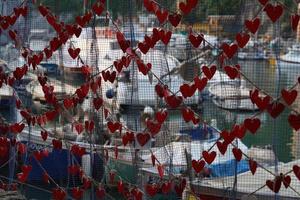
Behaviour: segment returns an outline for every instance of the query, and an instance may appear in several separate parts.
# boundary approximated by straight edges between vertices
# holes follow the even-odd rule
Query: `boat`
[[[217,83],[212,85],[208,87],[209,94],[212,99],[213,103],[217,106],[223,109],[229,110],[248,111],[255,111],[259,109],[255,104],[253,104],[250,98],[249,93],[250,89],[247,88],[241,85],[234,84],[228,83],[224,83],[220,82],[222,83]]]
[[[219,200],[224,199],[231,199],[233,198],[238,200],[249,199],[256,199],[271,200],[277,198],[283,200],[294,200],[299,199],[299,194],[289,187],[285,188],[283,185],[277,195],[266,186],[265,187],[261,187],[266,184],[266,180],[273,180],[274,176],[262,168],[258,167],[254,176],[250,171],[244,173],[238,174],[237,177],[225,177],[213,179],[206,178],[199,180],[196,179],[190,182],[190,186],[194,192],[192,194],[186,190],[184,195],[185,199],[198,198]],[[268,167],[268,171],[269,170],[276,174],[277,170],[284,174],[290,171],[293,167],[293,165],[299,164],[299,160],[298,160],[287,163],[283,163],[279,164],[277,168],[273,167]],[[294,173],[288,173],[291,178],[291,185],[297,192],[300,187],[300,183]]]
[[[265,51],[257,49],[250,48],[252,49],[245,49],[238,51],[237,56],[239,60],[264,60],[268,59],[268,56],[267,56]]]
[[[293,66],[298,67],[300,64],[300,60],[299,56],[300,50],[300,44],[294,44],[292,47],[288,48],[288,53],[287,53],[283,55],[279,56],[278,62],[279,62],[283,65],[289,66]]]

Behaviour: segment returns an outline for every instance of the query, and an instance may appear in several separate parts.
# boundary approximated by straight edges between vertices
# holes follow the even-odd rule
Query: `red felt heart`
[[[300,129],[300,115],[290,114],[288,118],[288,121],[291,127],[293,127],[296,131]]]
[[[232,150],[234,156],[237,161],[240,161],[242,158],[242,151],[238,148],[234,147]]]
[[[116,36],[120,47],[125,54],[126,50],[130,47],[130,41],[126,40],[123,34],[123,32],[122,34],[120,31],[116,32]]]
[[[57,149],[58,150],[62,149],[62,142],[59,140],[54,139],[52,140],[53,148],[53,149]]]
[[[41,131],[41,136],[44,142],[45,140],[46,142],[48,135],[47,131]]]
[[[171,38],[172,34],[172,33],[173,32],[170,31],[166,32],[162,37],[161,35],[161,40],[166,46],[169,42]]]
[[[294,89],[290,91],[288,91],[284,89],[282,89],[281,92],[281,94],[283,98],[287,105],[292,105],[295,100],[297,97],[297,91]]]
[[[43,179],[44,183],[50,184],[48,183],[50,183],[49,180],[49,176],[46,171],[45,173],[44,171],[43,175]]]
[[[250,32],[254,34],[256,33],[258,29],[260,24],[260,19],[258,18],[253,19],[255,20],[245,20],[245,25]]]
[[[270,104],[269,105],[267,109],[268,113],[274,118],[277,118],[280,114],[281,113],[284,111],[285,107],[282,103],[278,102],[274,102]]]
[[[229,144],[235,139],[235,135],[230,132],[229,132],[225,130],[223,130],[220,134],[220,135],[224,140],[227,144]]]
[[[12,30],[9,30],[9,35],[12,40],[15,40],[17,36],[16,32]]]
[[[275,23],[280,17],[283,13],[283,7],[279,4],[275,6],[271,5],[273,4],[268,3],[264,8],[264,10],[273,23]]]
[[[183,178],[178,185],[177,183],[174,188],[177,195],[177,196],[181,197],[184,190],[186,186],[186,179]]]
[[[165,182],[161,185],[161,190],[163,194],[166,194],[170,192],[171,190],[172,183],[169,181]]]
[[[284,183],[285,188],[288,188],[291,182],[291,178],[288,174],[287,176],[284,176],[283,181],[283,185]]]
[[[296,31],[297,29],[300,17],[298,14],[293,14],[295,15],[291,15],[291,26],[293,31]]]
[[[238,45],[240,48],[244,48],[248,42],[250,38],[250,35],[246,33],[238,33],[236,36],[236,40],[238,44]]]
[[[100,187],[97,187],[96,192],[97,197],[100,199],[104,198],[105,196],[105,190],[102,186],[98,186]]]
[[[136,138],[138,142],[141,146],[144,146],[150,139],[150,134],[146,133],[138,133],[136,136]]]
[[[203,40],[204,36],[203,34],[202,34],[195,36],[192,34],[190,34],[189,37],[189,39],[192,45],[196,48],[198,48]]]
[[[180,86],[180,92],[181,92],[183,97],[185,98],[193,96],[197,88],[196,89],[195,85],[191,85],[191,86],[188,84],[184,84]]]
[[[82,86],[76,90],[76,93],[79,99],[84,99],[87,95],[89,91],[89,84],[82,84],[84,85],[80,85]]]
[[[79,49],[81,48],[72,49],[74,48],[69,48],[68,51],[70,56],[74,59],[78,56],[81,50]]]
[[[269,189],[276,193],[278,193],[281,187],[281,183],[282,183],[281,177],[276,177],[275,180],[271,181],[273,180],[268,180],[266,181],[266,185],[267,185]]]
[[[116,123],[109,121],[107,124],[107,126],[111,133],[115,133],[117,130],[121,130],[122,126],[119,122],[114,122]]]
[[[135,199],[136,200],[142,200],[143,199],[143,195],[142,191],[138,190],[140,189],[134,188],[136,189],[133,189],[131,193],[132,193]]]
[[[200,91],[202,91],[205,87],[207,85],[208,79],[205,77],[204,76],[201,80],[197,75],[194,79],[195,88],[196,88]]]
[[[185,121],[186,122],[187,122],[191,121],[194,117],[194,113],[190,108],[186,107],[185,107],[181,109],[182,116]]]
[[[184,2],[180,2],[179,5],[179,7],[183,14],[184,13],[186,15],[190,13],[192,9],[191,5],[187,3],[186,5]]]
[[[166,20],[168,16],[168,11],[166,10],[161,9],[157,9],[157,12],[156,10],[155,14],[157,17],[161,25],[162,24],[166,21]]]
[[[163,110],[159,110],[158,113],[157,111],[155,115],[156,119],[159,123],[163,123],[166,119],[168,115],[167,109],[161,109]]]
[[[226,73],[229,77],[230,79],[234,79],[238,77],[239,76],[239,72],[237,68],[236,67],[226,66],[225,65],[224,69]]]
[[[253,134],[255,134],[258,129],[259,128],[261,124],[260,119],[256,118],[248,118],[244,120],[244,126]]]
[[[99,2],[95,2],[92,7],[92,9],[96,15],[97,14],[99,17],[101,15],[104,9],[104,8],[103,4]]]
[[[164,174],[164,166],[160,164],[158,164],[157,167],[158,173],[161,179],[163,178]]]
[[[15,133],[18,134],[16,133],[21,133],[23,130],[25,126],[25,124],[21,123],[23,124],[16,123],[14,125],[13,123],[10,127],[11,132]]]
[[[74,106],[73,101],[73,99],[69,98],[67,98],[63,100],[64,107],[67,109],[69,109],[73,107]]]
[[[232,58],[237,51],[238,50],[238,46],[235,44],[228,45],[227,43],[223,43],[222,45],[222,49],[223,51],[229,59]]]
[[[83,190],[78,187],[74,188],[72,188],[71,192],[72,190],[72,197],[78,200],[79,199],[81,199],[83,194]]]
[[[82,124],[80,123],[76,123],[75,125],[75,129],[79,135],[80,134],[81,134],[83,130],[84,129]]]
[[[147,63],[147,65],[146,65],[141,61],[137,60],[139,61],[137,61],[138,69],[143,75],[147,75],[149,71],[150,71],[152,67],[151,63]]]
[[[145,54],[149,51],[150,47],[150,45],[148,43],[144,42],[139,42],[138,45],[138,47],[143,54]]]
[[[211,79],[214,75],[216,71],[217,68],[216,65],[213,65],[209,68],[208,66],[204,66],[203,65],[202,70],[205,76],[209,79]]]
[[[181,20],[182,16],[179,14],[175,13],[173,14],[169,14],[168,19],[171,24],[175,27],[177,27]]]
[[[34,151],[33,154],[34,158],[38,161],[41,161],[43,158],[43,153],[40,151]]]
[[[94,108],[97,110],[99,110],[103,104],[103,99],[99,97],[95,98],[94,97],[93,102]]]
[[[147,184],[146,187],[146,191],[147,193],[150,197],[154,197],[158,191],[158,188],[156,184]]]
[[[123,193],[124,189],[124,185],[122,180],[119,180],[117,184],[118,191],[119,193]]]
[[[300,179],[300,166],[296,165],[293,166],[293,171],[295,175],[298,179],[299,181]]]
[[[202,154],[203,157],[208,164],[211,164],[213,162],[216,157],[216,153],[217,152],[213,151],[209,153],[208,151],[203,151]]]
[[[265,110],[268,106],[270,101],[271,101],[271,97],[270,96],[266,96],[263,98],[257,97],[255,101],[255,103],[257,106],[261,111]]]
[[[166,97],[165,96],[165,100],[168,105],[173,109],[177,108],[181,103],[182,103],[183,99],[181,96],[171,95]]]
[[[162,98],[163,96],[164,98],[165,90],[167,90],[167,86],[161,85],[162,84],[158,84],[156,85],[155,86],[155,90],[157,95]]]
[[[91,133],[93,130],[95,126],[94,121],[92,120],[90,121],[85,121],[85,129],[86,131]]]
[[[250,170],[253,175],[255,174],[257,167],[257,162],[255,160],[251,159],[249,159],[249,166]]]
[[[54,200],[64,200],[66,197],[66,192],[60,188],[56,188],[52,190],[52,196]]]
[[[216,144],[221,154],[224,155],[227,150],[228,145],[225,141],[223,142],[217,141],[217,143]]]
[[[233,126],[232,134],[236,137],[240,139],[241,139],[245,136],[246,130],[246,126],[245,128],[244,124],[240,125],[237,125],[237,124]]]

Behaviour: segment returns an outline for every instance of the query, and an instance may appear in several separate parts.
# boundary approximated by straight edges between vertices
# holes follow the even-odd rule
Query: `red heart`
[[[54,139],[52,140],[53,148],[58,150],[62,149],[62,142],[59,140]]]
[[[125,146],[128,144],[129,140],[128,136],[126,135],[128,134],[126,134],[122,136],[122,144]]]
[[[79,166],[75,165],[71,165],[69,166],[68,167],[68,173],[72,174],[70,175],[74,175],[78,174],[79,170],[80,170]]]
[[[48,135],[47,131],[41,131],[41,136],[44,142],[45,140],[46,142]]]
[[[143,146],[150,140],[150,135],[147,133],[138,133],[136,136],[136,138],[140,145]]]
[[[191,4],[185,4],[184,2],[180,2],[179,5],[179,7],[183,14],[184,13],[186,15],[190,13],[192,9],[193,8],[189,5]]]
[[[33,154],[34,158],[38,161],[41,161],[43,158],[43,153],[40,151],[34,151]]]
[[[217,141],[217,143],[216,143],[219,150],[222,155],[224,155],[227,150],[228,145],[225,141],[223,142]]]
[[[267,179],[266,184],[269,188],[271,190],[276,193],[278,193],[281,187],[281,181],[282,183],[281,177],[275,177],[275,180],[274,181],[268,180]]]
[[[83,187],[85,190],[90,188],[91,186],[91,180],[89,178],[85,178],[84,176],[83,181]]]
[[[241,139],[245,136],[246,131],[246,127],[242,124],[243,125],[234,125],[232,132],[233,135],[238,138]]]
[[[158,133],[159,133],[159,132],[161,128],[161,123],[153,122],[152,120],[148,119],[146,119],[146,124],[148,129],[151,133],[153,137]]]
[[[236,160],[239,161],[242,159],[242,151],[238,148],[234,147],[232,150],[233,153]]]
[[[226,73],[229,77],[230,79],[234,79],[239,76],[239,72],[237,68],[236,67],[226,66],[225,65],[224,69]]]
[[[257,0],[263,5],[264,5],[270,0]]]
[[[90,121],[85,121],[85,127],[86,131],[91,133],[93,130],[95,126],[94,121],[92,120]]]
[[[291,182],[291,178],[288,174],[287,176],[284,176],[283,181],[283,185],[284,183],[285,188],[288,188]]]
[[[166,194],[170,192],[171,190],[172,183],[169,181],[165,182],[161,185],[161,190],[163,194]]]
[[[149,44],[148,44],[145,42],[139,42],[138,45],[138,47],[143,54],[145,54],[149,51],[150,47]]]
[[[48,184],[50,183],[49,180],[49,176],[46,171],[45,173],[44,171],[43,176],[43,181]]]
[[[285,107],[282,103],[278,102],[274,102],[270,104],[269,105],[267,109],[267,110],[272,117],[274,118],[278,117],[280,113],[284,111]]]
[[[223,43],[222,46],[222,48],[224,52],[229,59],[232,58],[237,51],[238,50],[238,46],[235,44],[228,45],[227,43]]]
[[[296,131],[300,129],[300,115],[290,114],[288,118],[288,121],[291,127],[293,127]]]
[[[244,126],[253,134],[255,134],[258,129],[259,128],[261,124],[260,119],[256,118],[251,118],[253,119],[248,118],[244,120]]]
[[[295,89],[290,91],[288,91],[284,89],[282,89],[281,92],[281,94],[287,105],[292,105],[293,103],[297,97],[297,91]]]
[[[18,180],[22,183],[26,182],[26,181],[28,177],[28,175],[23,173],[18,173],[17,176]]]
[[[174,188],[177,195],[178,196],[180,196],[181,197],[184,190],[186,186],[186,179],[183,178],[177,186],[176,184]]]
[[[245,25],[250,32],[254,34],[256,33],[258,29],[260,24],[260,19],[258,18],[253,19],[255,20],[245,20]]]
[[[168,16],[168,11],[166,10],[161,9],[157,9],[157,12],[156,10],[155,14],[157,17],[161,25],[162,24],[166,21],[166,20]]]
[[[78,56],[80,52],[80,48],[72,49],[74,48],[69,48],[68,51],[70,56],[74,59]]]
[[[101,15],[104,9],[104,8],[103,4],[99,2],[95,2],[92,7],[92,9],[94,12],[95,13],[99,16]]]
[[[216,71],[217,68],[216,65],[212,65],[210,68],[206,66],[204,66],[203,65],[202,70],[205,76],[209,79],[211,79],[214,75]]]
[[[146,190],[147,194],[151,197],[154,197],[156,194],[158,190],[158,188],[156,184],[147,184],[146,186]]]
[[[60,188],[56,188],[52,190],[52,195],[54,200],[64,200],[66,197],[66,192]]]
[[[94,97],[93,102],[94,108],[97,110],[99,110],[103,104],[103,99],[99,97],[95,98]]]
[[[9,30],[9,35],[12,40],[15,40],[17,36],[16,32],[12,30]]]
[[[252,174],[254,175],[256,171],[257,167],[257,162],[252,159],[249,159],[249,167]]]
[[[194,117],[194,113],[190,108],[186,107],[185,107],[181,109],[182,116],[185,121],[186,122],[187,122],[191,121]]]
[[[192,34],[190,34],[189,37],[189,39],[192,45],[196,48],[198,48],[203,40],[204,35],[202,34],[195,36]]]
[[[179,26],[178,25],[181,20],[182,16],[180,14],[174,13],[175,14],[170,14],[168,17],[169,22],[175,27]]]
[[[163,110],[159,110],[158,113],[157,111],[155,115],[156,119],[159,123],[163,123],[166,119],[168,115],[167,109],[161,109]]]
[[[97,187],[96,192],[97,197],[100,199],[104,198],[105,196],[105,190],[102,186],[98,186],[100,187]]]
[[[47,82],[47,77],[43,76],[38,76],[38,80],[41,86],[44,86]]]
[[[81,199],[83,194],[83,190],[78,187],[74,188],[72,188],[72,197],[76,199]]]
[[[115,133],[117,130],[121,130],[122,126],[119,122],[116,122],[114,123],[110,121],[107,123],[107,126],[111,133]]]
[[[173,95],[165,97],[165,100],[168,105],[173,109],[177,108],[182,102],[183,98],[180,96]]]
[[[30,171],[32,170],[32,166],[30,165],[23,165],[21,168],[21,169],[23,173],[23,174],[28,175],[29,175]]]
[[[273,6],[272,4],[268,3],[264,8],[264,10],[273,23],[275,23],[280,17],[283,13],[283,8],[282,6],[278,4],[279,5]]]
[[[21,123],[23,124],[21,124],[16,123],[12,125],[11,124],[10,129],[12,132],[18,134],[16,133],[21,133],[23,130],[25,126],[25,124]]]
[[[168,87],[160,84],[158,84],[155,86],[155,90],[158,96],[162,98],[163,96],[164,98],[165,91],[167,88]]]
[[[235,135],[230,132],[229,132],[225,130],[223,130],[220,134],[220,135],[224,140],[227,144],[229,144],[235,139]]]
[[[293,14],[295,15],[291,15],[291,22],[292,30],[295,31],[297,30],[298,25],[300,17],[298,14]]]
[[[138,69],[143,75],[147,75],[149,71],[150,71],[152,67],[151,63],[147,63],[147,65],[146,65],[141,61],[137,60],[139,61],[137,61]]]
[[[203,157],[208,164],[211,164],[214,160],[216,156],[216,152],[214,151],[210,152],[210,153],[207,151],[203,151],[202,154]]]
[[[180,86],[180,92],[181,92],[183,97],[185,98],[190,97],[194,95],[196,89],[197,89],[194,85],[194,88],[192,84],[191,86],[188,84],[184,84]]]
[[[76,123],[75,127],[75,131],[76,130],[78,134],[81,134],[83,130],[83,125],[80,123]]]
[[[201,92],[205,87],[207,85],[208,79],[205,77],[204,76],[201,80],[197,75],[194,79],[195,87],[197,89]]]
[[[143,193],[138,189],[136,188],[132,190],[132,193],[135,199],[136,200],[142,200],[143,198]]]
[[[123,193],[124,189],[124,185],[122,180],[119,180],[117,184],[118,191],[119,193]]]
[[[74,106],[73,101],[73,99],[69,98],[67,98],[63,100],[64,107],[67,109],[69,109],[73,107]]]
[[[86,97],[89,91],[89,84],[82,84],[84,85],[80,85],[82,86],[76,90],[76,93],[79,99],[82,99]]]
[[[257,97],[257,100],[256,98],[255,103],[257,106],[261,111],[265,110],[268,106],[271,99],[271,98],[270,96],[266,96],[263,98]]]
[[[161,179],[163,178],[164,174],[164,166],[160,164],[158,164],[157,167],[158,173]]]
[[[151,159],[153,167],[155,166],[155,163],[156,159],[155,155],[151,152]]]
[[[120,47],[125,54],[126,50],[130,47],[130,41],[126,40],[123,34],[124,33],[122,33],[118,31],[116,34],[117,39],[120,46]]]
[[[166,32],[162,37],[161,35],[161,40],[166,46],[169,42],[171,38],[172,34],[172,33],[173,32],[170,31]]]
[[[248,42],[250,38],[250,35],[246,33],[238,33],[236,36],[236,40],[238,44],[239,47],[241,48],[245,47]]]
[[[298,179],[299,181],[300,179],[300,167],[298,165],[294,165],[293,167],[293,171],[295,175]]]

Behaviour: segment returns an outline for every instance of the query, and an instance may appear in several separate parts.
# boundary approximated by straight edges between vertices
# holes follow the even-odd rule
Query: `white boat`
[[[300,56],[299,58],[300,50],[300,44],[296,44],[294,45],[290,48],[288,48],[288,53],[283,55],[279,57],[279,60],[280,64],[290,66],[299,66],[300,64]]]

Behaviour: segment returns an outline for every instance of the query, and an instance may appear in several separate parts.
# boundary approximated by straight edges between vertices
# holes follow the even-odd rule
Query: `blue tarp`
[[[242,160],[238,162],[234,159],[222,163],[205,166],[208,167],[210,169],[212,178],[213,177],[222,177],[231,176],[235,175],[236,172],[237,174],[245,172],[249,170],[249,165],[247,160]],[[237,162],[237,166],[236,164]]]
[[[191,136],[191,139],[194,140],[199,140],[212,139],[216,137],[216,132],[213,128],[206,126],[207,127],[200,126],[193,129],[183,130],[180,131],[180,134],[185,134]]]

